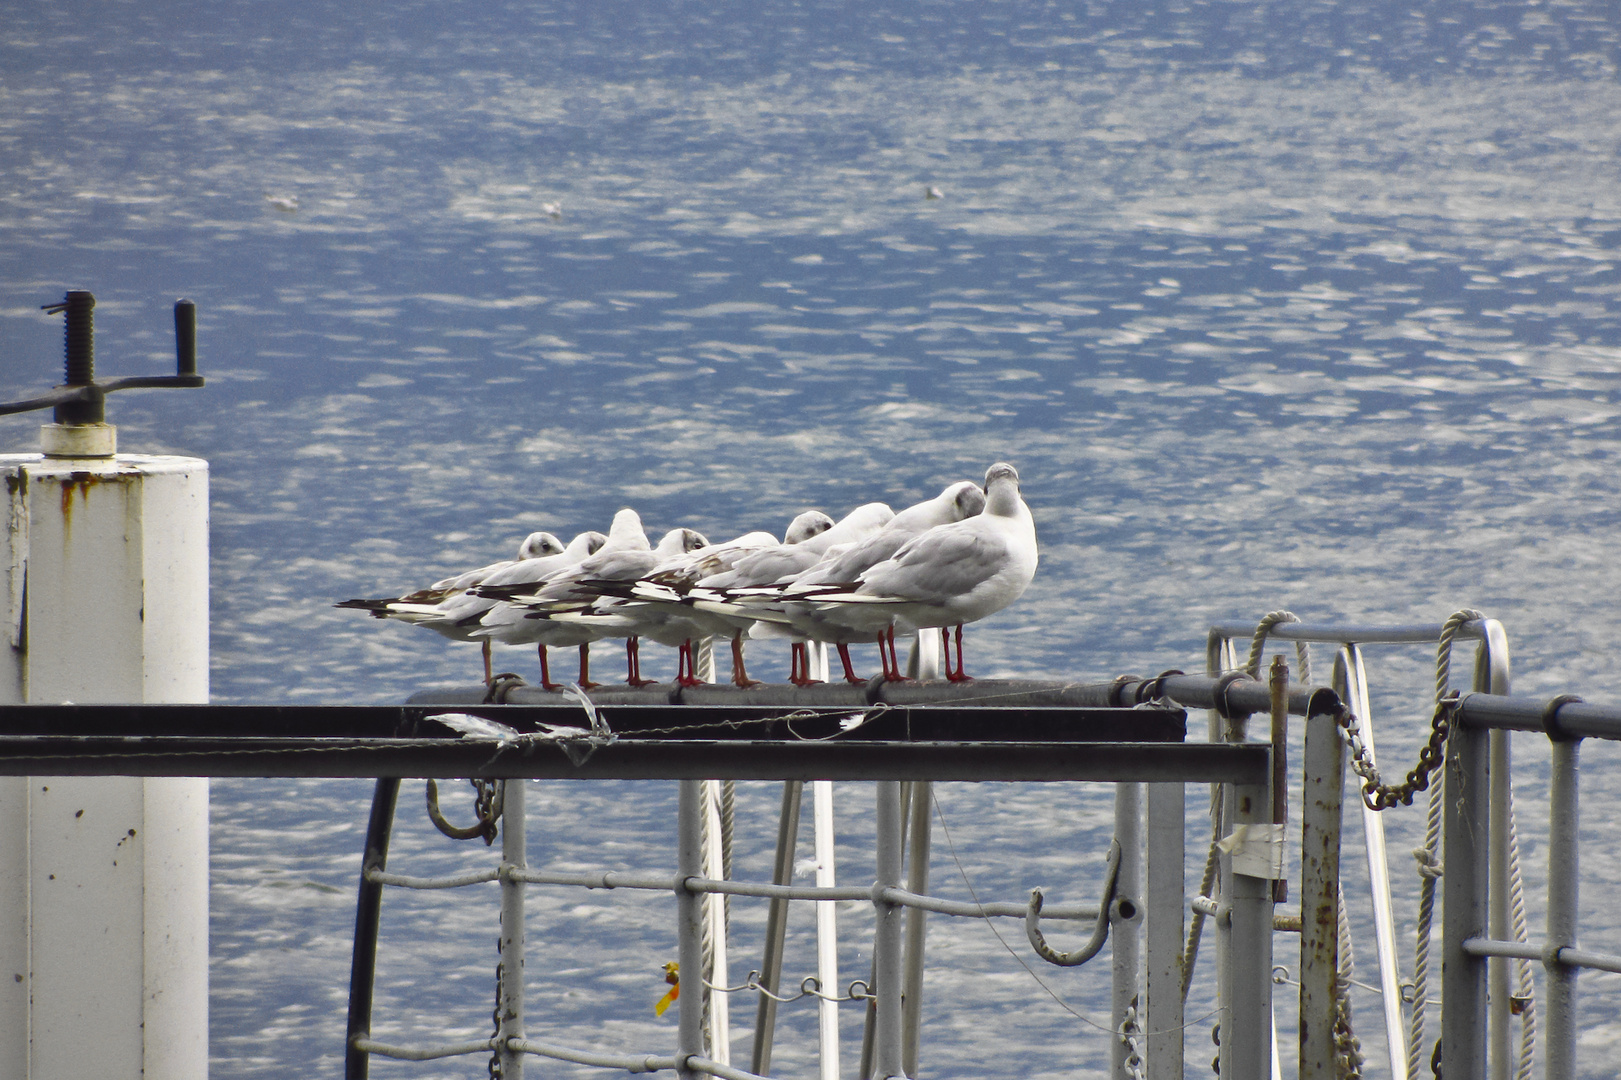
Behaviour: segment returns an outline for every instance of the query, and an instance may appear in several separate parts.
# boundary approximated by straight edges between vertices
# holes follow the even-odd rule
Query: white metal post
[[[1547,1080],[1572,1080],[1575,1074],[1577,968],[1558,960],[1557,949],[1576,947],[1579,882],[1579,740],[1552,742],[1551,755],[1548,861],[1547,941],[1545,968],[1547,1003],[1547,1027],[1544,1052]]]
[[[74,1075],[151,1076],[189,1080],[207,1077],[208,783],[202,778],[30,778],[0,779],[0,971],[0,1075],[25,1079]],[[0,701],[11,703],[205,703],[208,698],[208,465],[199,459],[134,455],[72,458],[0,455],[6,490],[0,545],[0,590],[8,648],[0,651]]]
[[[1185,929],[1185,789],[1181,783],[1147,784],[1146,988],[1147,1072],[1149,1080],[1182,1080],[1184,1067],[1183,1010],[1180,990]]]
[[[836,883],[834,814],[832,781],[816,780],[812,782],[814,846],[816,863],[816,886],[831,889]],[[815,901],[817,936],[818,977],[823,993],[829,997],[839,997],[838,955],[836,901]],[[840,1080],[840,1050],[838,1004],[823,997],[819,1001],[820,1080]]]
[[[876,1005],[874,1077],[883,1080],[904,1076],[902,1026],[902,977],[903,913],[898,904],[875,899],[874,957]],[[876,856],[877,884],[881,887],[900,887],[903,873],[903,837],[901,787],[900,781],[878,781],[876,785]]]
[[[1396,949],[1395,926],[1383,815],[1359,800],[1366,854],[1385,1030],[1387,1038],[1387,1057],[1393,1080],[1407,1080],[1407,1047]],[[1367,677],[1362,653],[1358,645],[1350,644],[1344,647],[1335,668],[1336,687],[1355,715],[1359,734],[1370,759],[1376,761],[1376,755]]]
[[[701,1075],[688,1068],[689,1057],[704,1057],[702,1014],[703,1010],[702,973],[702,910],[700,894],[690,891],[686,882],[703,876],[702,831],[702,781],[682,779],[679,783],[677,872],[678,942],[679,977],[687,984],[678,999],[677,1073],[681,1080],[692,1080]]]
[[[1142,785],[1138,783],[1116,783],[1115,788],[1114,837],[1121,847],[1115,902],[1109,912],[1112,968],[1111,1025],[1115,1034],[1111,1039],[1111,1076],[1126,1080],[1127,1044],[1120,1034],[1129,1009],[1139,997],[1140,942],[1139,931],[1142,921],[1141,881],[1142,833]]]
[[[709,946],[709,956],[704,976],[712,986],[723,987],[729,985],[726,897],[710,893],[703,901]],[[722,809],[722,781],[706,779],[703,783],[704,824],[704,875],[715,880],[725,879]],[[705,992],[710,1020],[708,1056],[723,1065],[730,1065],[729,996],[722,991]],[[701,985],[695,981],[688,988],[697,993]]]
[[[500,945],[501,949],[500,1009],[498,1029],[500,1044],[497,1052],[504,1080],[523,1080],[524,1054],[509,1049],[511,1042],[525,1038],[524,991],[526,939],[525,922],[525,883],[514,875],[526,869],[526,817],[525,780],[516,777],[503,783],[501,822],[502,856]]]

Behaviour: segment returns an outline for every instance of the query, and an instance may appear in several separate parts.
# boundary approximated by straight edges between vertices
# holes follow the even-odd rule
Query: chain
[[[1127,1076],[1133,1080],[1146,1080],[1145,1068],[1138,1041],[1142,1031],[1138,1016],[1139,995],[1133,995],[1117,1033],[1122,1043],[1126,1048],[1126,1054],[1122,1063]]]
[[[1335,1006],[1333,1027],[1334,1057],[1336,1076],[1341,1080],[1360,1080],[1362,1067],[1366,1060],[1360,1048],[1360,1040],[1355,1036],[1352,1026],[1349,986],[1336,980]]]
[[[495,1004],[492,1012],[493,1030],[491,1042],[497,1045],[502,1031],[502,1012],[504,993],[504,962],[501,958],[502,950],[502,942],[499,935],[497,941],[498,958],[495,983]],[[504,1072],[499,1051],[493,1052],[488,1064],[488,1073],[490,1080],[502,1080]]]
[[[1343,731],[1350,750],[1351,767],[1363,781],[1361,793],[1365,805],[1371,810],[1381,811],[1397,805],[1410,806],[1416,793],[1428,790],[1433,775],[1444,761],[1444,745],[1449,733],[1458,696],[1454,691],[1438,701],[1432,720],[1429,740],[1420,751],[1418,763],[1409,771],[1404,783],[1387,786],[1359,734],[1356,715],[1341,703],[1333,717]]]

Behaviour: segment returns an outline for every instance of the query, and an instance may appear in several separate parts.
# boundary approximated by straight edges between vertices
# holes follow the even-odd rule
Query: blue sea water
[[[70,287],[94,290],[103,373],[163,372],[172,361],[167,307],[180,294],[198,302],[205,392],[128,392],[111,403],[125,450],[195,454],[213,463],[213,691],[216,701],[394,702],[423,685],[472,681],[477,650],[330,607],[347,596],[384,595],[504,556],[535,527],[572,535],[633,504],[653,531],[686,524],[718,537],[879,498],[902,506],[1004,458],[1018,465],[1039,527],[1043,566],[1026,598],[969,632],[974,673],[1084,679],[1202,665],[1205,627],[1286,606],[1312,621],[1437,622],[1461,606],[1482,608],[1509,628],[1518,691],[1613,700],[1621,349],[1616,303],[1621,222],[1621,15],[1604,3],[1110,3],[398,4],[372,12],[318,0],[28,6],[0,21],[0,401],[33,395],[56,380],[61,324],[37,311]],[[353,889],[369,785],[362,782],[215,782],[212,1035],[216,1077],[339,1076]],[[665,900],[537,893],[532,1033],[557,1041],[664,1049],[674,1028],[649,1012],[674,943]],[[1107,1059],[1103,1037],[1052,1002],[983,927],[934,926],[924,1074],[977,1076],[993,1032],[1021,1075],[1095,1074]],[[963,868],[942,855],[939,888],[1016,899],[1037,883],[1087,896],[1110,826],[1107,792],[962,784],[940,794]],[[484,1031],[493,992],[494,895],[389,899],[378,1028],[411,1040]],[[532,791],[535,863],[669,865],[673,792],[661,785],[543,785]],[[1375,655],[1381,750],[1400,759],[1420,743],[1428,657],[1392,648]],[[1582,1075],[1609,1076],[1619,981],[1583,975]],[[1603,897],[1621,878],[1601,825],[1583,863],[1589,945],[1618,947]],[[424,828],[412,798],[403,800],[396,861],[419,869],[477,863]],[[765,873],[776,793],[747,785],[739,866]],[[1525,741],[1522,829],[1535,916],[1542,788],[1538,744]],[[1608,746],[1586,750],[1590,823],[1615,815]],[[851,790],[844,867],[867,873],[866,792]],[[810,1018],[793,1015],[777,1057],[786,1076],[811,1069]],[[376,1065],[377,1076],[465,1077],[483,1065]],[[35,419],[3,418],[6,450],[32,449]],[[1095,1016],[1101,991],[1080,976],[1054,985]],[[850,977],[864,973],[859,906],[848,910]],[[1411,814],[1390,824],[1396,853],[1423,829]],[[534,676],[532,656],[513,650],[501,663]]]

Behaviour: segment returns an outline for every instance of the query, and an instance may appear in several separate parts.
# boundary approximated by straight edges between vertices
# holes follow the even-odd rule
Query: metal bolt
[[[65,386],[84,386],[94,382],[93,309],[96,303],[93,294],[82,289],[66,292],[63,308],[65,315]]]

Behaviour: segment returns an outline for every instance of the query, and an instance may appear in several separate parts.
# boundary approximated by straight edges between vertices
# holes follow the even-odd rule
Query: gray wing
[[[899,550],[893,559],[872,567],[862,578],[858,593],[935,603],[944,602],[967,593],[997,574],[1009,561],[1010,551],[1006,539],[997,533],[941,527],[918,536]]]

